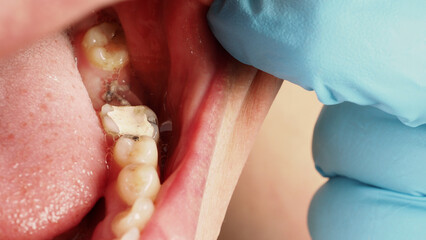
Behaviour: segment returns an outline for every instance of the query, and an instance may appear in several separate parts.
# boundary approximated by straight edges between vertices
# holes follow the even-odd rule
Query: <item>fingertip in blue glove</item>
[[[311,203],[308,220],[309,230],[314,240],[358,240],[363,239],[386,240],[411,240],[424,239],[426,235],[426,163],[426,124],[415,128],[403,125],[397,118],[375,108],[356,105],[351,103],[344,103],[336,105],[324,107],[318,119],[315,129],[313,141],[313,152],[316,167],[322,175],[331,178],[315,195]]]
[[[307,0],[217,0],[212,5],[208,14],[208,19],[214,35],[229,53],[242,62],[256,67],[278,77],[295,83],[309,90],[315,90],[320,101],[326,104],[334,104],[347,101],[362,105],[371,105],[398,117],[401,121],[410,126],[416,126],[426,123],[426,0],[366,1],[351,0],[347,1],[331,0],[327,1]]]

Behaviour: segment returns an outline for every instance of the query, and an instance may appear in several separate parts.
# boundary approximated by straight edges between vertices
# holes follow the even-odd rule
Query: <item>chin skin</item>
[[[322,106],[313,92],[308,92],[295,85],[285,81],[264,122],[234,192],[224,221],[221,230],[219,240],[234,239],[244,239],[248,240],[263,239],[296,239],[301,240],[310,239],[307,226],[307,216],[309,204],[316,190],[325,182],[325,178],[321,177],[315,169],[311,153],[311,144],[314,125]]]
[[[269,93],[276,91],[277,85],[262,86],[259,79],[270,77],[262,72],[255,77],[253,86],[247,83],[243,77],[240,81],[241,85],[231,88],[230,92],[230,97],[232,100],[228,102],[222,126],[219,132],[219,141],[210,167],[200,213],[197,231],[197,239],[209,239],[217,236],[233,191],[252,146],[256,137],[262,121],[267,112],[268,106],[274,97]],[[239,110],[239,114],[235,117],[233,113]],[[246,97],[255,94],[255,98]]]
[[[213,239],[217,237],[231,196],[259,129],[280,86],[282,81],[248,66],[241,64],[227,54],[214,39],[208,28],[205,16],[209,3],[198,1],[135,1],[121,4],[115,7],[126,34],[132,63],[138,78],[135,85],[141,99],[158,112],[165,105],[173,123],[174,136],[171,141],[174,148],[168,160],[164,176],[165,180],[156,203],[156,209],[142,236],[148,239],[169,239],[178,236],[188,239]],[[22,48],[47,33],[55,32],[87,13],[89,9],[71,6],[69,1],[60,1],[56,7],[55,12],[61,7],[68,6],[70,10],[62,15],[38,15],[33,18],[37,23],[25,34],[6,32],[10,36],[0,48],[0,52],[3,56],[2,62],[7,66],[16,49]],[[40,87],[34,94],[34,99],[16,94],[14,87],[0,89],[0,94],[13,96],[13,102],[22,105],[21,110],[9,109],[8,116],[1,114],[3,122],[13,123],[17,117],[25,116],[27,103],[36,100],[42,103],[46,88]],[[35,76],[46,74],[37,68],[37,62],[32,62],[34,77],[23,81],[2,76],[0,84],[10,86],[11,82],[25,89],[25,84],[41,85],[30,80],[42,79]],[[96,125],[95,112],[88,107],[87,97],[81,89],[81,79],[73,76],[71,81],[77,81],[72,87],[78,85],[84,104],[72,105],[76,112],[83,110],[90,116],[91,124]],[[93,205],[101,194],[99,190],[104,184],[105,168],[98,164],[96,179],[89,179],[96,190],[89,202]],[[98,160],[104,159],[98,156],[105,152],[105,142],[100,141],[102,133],[99,126],[94,126],[91,136],[98,140],[98,144],[95,148]],[[38,9],[43,9],[44,4],[32,5],[28,2],[22,6],[24,15],[28,17]],[[10,150],[15,148],[5,148],[6,154],[0,160],[10,165],[17,161],[16,154]],[[18,30],[30,24],[15,16],[3,14],[2,19],[7,19],[16,24]],[[38,149],[39,143],[31,142],[28,149],[19,149],[20,156],[25,156],[31,147]],[[68,136],[70,142],[85,137],[83,129],[81,136],[75,136],[64,130],[63,135]],[[46,142],[48,151],[57,151],[54,146],[58,143],[53,140]],[[90,8],[104,6],[105,2],[90,1]],[[8,130],[16,134],[23,134],[18,125]],[[32,129],[34,136],[46,134],[40,129]],[[72,114],[68,108],[59,108],[58,112]],[[74,99],[68,88],[55,92],[66,91],[70,99]],[[11,142],[5,140],[7,136],[1,136],[3,146]],[[63,119],[64,123],[72,129],[74,123],[68,123]],[[1,1],[2,6],[8,5],[8,1]],[[75,163],[70,159],[65,159],[64,162]],[[51,64],[59,64],[54,58]],[[77,151],[88,153],[84,148]],[[53,161],[44,158],[39,161]],[[2,27],[7,24],[1,20]],[[25,66],[25,62],[20,62],[21,66]],[[21,77],[26,74],[14,74]],[[46,110],[46,119],[50,117]],[[48,167],[42,164],[41,169]],[[46,67],[50,71],[57,70]],[[39,60],[42,67],[44,62]],[[64,216],[71,216],[65,212]],[[55,101],[48,102],[54,105]]]

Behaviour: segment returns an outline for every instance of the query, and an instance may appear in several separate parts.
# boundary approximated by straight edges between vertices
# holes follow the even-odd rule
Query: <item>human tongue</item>
[[[0,239],[48,239],[76,225],[93,206],[102,193],[106,175],[105,155],[106,155],[104,135],[95,112],[79,75],[68,38],[61,34],[55,34],[37,42],[27,49],[17,52],[14,56],[0,60],[0,133]]]
[[[241,170],[262,121],[280,85],[281,81],[235,61],[217,44],[208,29],[205,17],[209,5],[198,1],[171,0],[167,1],[137,1],[122,3],[115,8],[125,31],[132,64],[138,80],[134,85],[145,104],[160,112],[165,107],[173,123],[173,133],[171,147],[162,178],[166,179],[156,200],[154,214],[142,233],[142,239],[214,239],[217,235],[227,206]],[[105,157],[107,153],[103,132],[77,71],[72,51],[65,37],[58,34],[44,40],[0,63],[0,126],[7,131],[0,131],[0,171],[2,175],[0,179],[0,239],[48,239],[75,226],[103,194],[106,174]]]

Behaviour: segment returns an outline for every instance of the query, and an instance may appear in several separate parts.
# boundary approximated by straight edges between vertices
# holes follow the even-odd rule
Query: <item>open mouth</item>
[[[0,150],[0,202],[0,239],[124,239],[124,235],[130,239],[212,239],[216,238],[234,187],[262,122],[281,84],[280,80],[236,61],[221,48],[210,33],[206,19],[209,3],[198,1],[173,0],[169,1],[151,0],[124,2],[95,13],[68,30],[68,34],[54,33],[28,47],[0,60]],[[151,198],[153,209],[146,221],[135,229],[134,222],[149,209],[142,201],[117,199],[113,148],[114,142],[106,135],[99,118],[100,107],[106,103],[113,105],[147,105],[156,113],[160,134],[158,168],[161,187]],[[92,66],[96,60],[88,59],[82,39],[87,31],[104,23],[115,26],[114,34],[123,34],[106,58],[109,65]],[[128,221],[129,228],[125,231],[114,231],[114,219],[119,213],[130,209],[138,202],[142,213]],[[124,49],[128,52],[128,60],[115,54]],[[115,73],[105,77],[104,72]]]

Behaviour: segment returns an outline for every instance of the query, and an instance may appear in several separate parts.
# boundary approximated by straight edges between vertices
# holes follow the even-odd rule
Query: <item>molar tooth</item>
[[[155,200],[155,199],[160,188],[160,183],[157,171],[153,166],[142,164],[132,164],[127,166],[121,170],[117,179],[117,191],[121,199],[129,205],[132,205],[138,198],[143,197]]]
[[[120,238],[116,238],[115,240],[139,240],[140,234],[139,230],[137,229],[139,228],[134,227],[132,228],[128,231]]]
[[[87,48],[103,46],[107,45],[109,41],[113,38],[118,27],[116,24],[108,23],[103,23],[89,29],[84,35],[82,43],[85,48]]]
[[[114,159],[120,167],[124,167],[127,165],[135,163],[141,163],[152,166],[156,169],[158,162],[158,155],[157,148],[155,140],[150,137],[146,136],[141,136],[138,141],[134,141],[126,137],[120,137],[117,141],[114,147],[113,151]]]
[[[126,47],[118,45],[113,48],[97,47],[93,47],[87,50],[88,54],[90,55],[90,59],[92,63],[101,68],[105,70],[112,71],[120,68],[124,66],[128,61],[128,53]]]
[[[129,60],[127,48],[125,42],[124,37],[117,34],[119,27],[117,24],[109,23],[103,23],[93,27],[87,31],[83,38],[82,44],[87,56],[91,63],[102,69],[109,71],[113,71],[123,67],[127,64]]]
[[[154,122],[158,121],[154,113],[148,107],[144,106],[112,106],[106,103],[102,108],[100,115],[106,132],[114,136],[122,136],[124,135],[132,137],[149,136],[158,139],[158,126],[148,121],[148,118]],[[114,125],[110,125],[110,118]],[[106,125],[107,122],[109,125]]]
[[[117,214],[113,220],[111,226],[113,233],[118,237],[120,237],[127,233],[134,228],[137,228],[138,230],[142,230],[152,215],[154,211],[154,206],[153,202],[149,199],[145,198],[138,198],[130,209]]]

